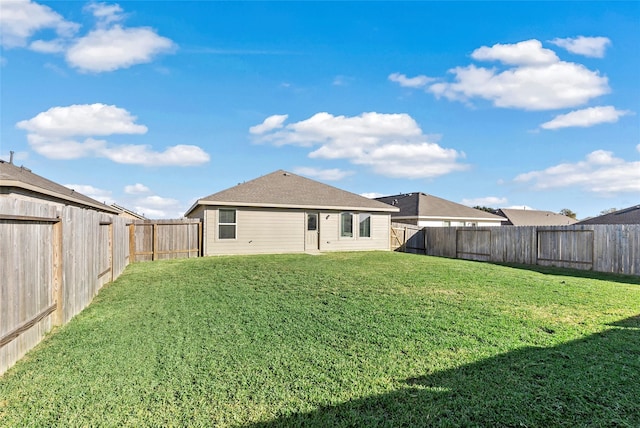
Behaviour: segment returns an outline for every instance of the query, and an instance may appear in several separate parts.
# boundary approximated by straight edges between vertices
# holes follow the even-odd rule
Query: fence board
[[[0,197],[0,292],[0,375],[41,340],[54,324],[65,323],[87,306],[103,285],[120,274],[127,265],[129,257],[129,236],[127,228],[127,219],[91,210],[34,200]],[[111,274],[98,278],[99,268],[110,269]]]
[[[640,275],[640,225],[576,225],[552,227],[548,226],[511,226],[466,228],[448,227],[424,227],[425,251],[427,255],[507,263],[552,266],[633,275]]]
[[[183,220],[167,220],[136,222],[132,224],[132,235],[134,239],[133,253],[132,257],[134,261],[146,261],[182,258],[199,257],[201,253],[200,220],[196,219],[185,219]]]

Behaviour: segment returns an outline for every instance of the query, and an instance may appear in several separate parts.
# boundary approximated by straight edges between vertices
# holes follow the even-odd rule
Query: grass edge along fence
[[[562,226],[511,226],[489,227],[423,227],[424,239],[424,254],[428,255],[479,261],[560,267],[626,275],[640,275],[640,225],[584,225]]]
[[[51,203],[11,198],[0,198],[0,376],[41,341],[54,326],[64,324],[88,306],[104,285],[116,279],[130,262],[173,258],[198,257],[201,253],[201,226],[198,221],[167,220],[141,222],[99,211]]]

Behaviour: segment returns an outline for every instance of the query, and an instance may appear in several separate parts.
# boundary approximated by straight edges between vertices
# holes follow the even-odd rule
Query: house
[[[558,226],[571,225],[577,223],[576,219],[566,216],[548,211],[544,211],[524,209],[503,209],[499,209],[497,213],[506,219],[504,225],[513,226]]]
[[[148,220],[145,216],[137,213],[128,209],[117,204],[113,203],[110,207],[114,208],[120,212],[120,216],[131,219],[138,220]]]
[[[390,214],[397,212],[398,208],[284,171],[279,170],[200,199],[185,213],[185,217],[202,219],[203,225],[203,255],[315,252],[324,251],[390,250]]]
[[[22,166],[19,167],[10,162],[0,160],[0,197],[11,197],[21,200],[34,200],[40,202],[45,201],[53,205],[60,206],[65,206],[65,205],[94,210],[115,215],[121,213],[116,209],[108,206],[80,193],[33,173],[31,170]]]
[[[417,225],[423,227],[472,226],[500,226],[504,218],[490,213],[420,192],[410,193],[376,198],[376,200],[399,208],[399,212],[392,214],[392,221]]]
[[[581,225],[588,224],[640,224],[640,205],[636,205],[628,208],[623,209],[613,212],[596,217],[584,220],[577,223]]]

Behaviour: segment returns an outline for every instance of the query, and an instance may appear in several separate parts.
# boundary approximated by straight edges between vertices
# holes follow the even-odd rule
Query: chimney
[[[14,151],[10,151],[10,155],[9,162],[11,164],[13,164]]]

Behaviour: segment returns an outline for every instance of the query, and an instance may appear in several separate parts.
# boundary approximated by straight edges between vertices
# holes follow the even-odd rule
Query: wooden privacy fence
[[[572,268],[622,274],[640,275],[640,225],[575,225],[554,227],[546,226],[508,226],[469,228],[447,227],[434,227],[424,228],[425,253],[429,255],[472,260]]]
[[[391,250],[396,251],[400,251],[410,253],[425,254],[425,249],[424,228],[414,225],[392,222],[391,225]]]
[[[129,262],[129,237],[126,218],[86,209],[12,198],[0,198],[0,375],[22,357],[27,351],[35,346],[54,325],[64,324],[88,305],[103,285],[118,277]]]
[[[186,219],[184,220],[170,220],[135,222],[129,225],[131,262],[167,259],[200,257],[202,245],[202,223],[197,219]]]

